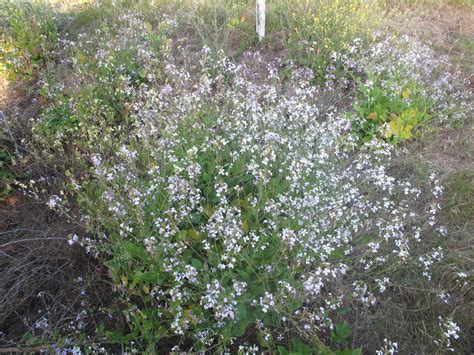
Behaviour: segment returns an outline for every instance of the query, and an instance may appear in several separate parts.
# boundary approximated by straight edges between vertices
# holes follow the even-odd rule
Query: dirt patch
[[[22,344],[29,338],[37,336],[48,339],[54,338],[54,332],[60,329],[63,333],[81,331],[87,333],[89,324],[105,316],[94,311],[111,303],[111,292],[107,279],[106,272],[96,260],[77,244],[69,245],[68,236],[78,232],[78,227],[66,222],[42,203],[31,198],[15,193],[0,204],[0,346],[10,346]]]

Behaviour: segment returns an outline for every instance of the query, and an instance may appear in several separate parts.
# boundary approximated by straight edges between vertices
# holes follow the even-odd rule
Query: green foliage
[[[60,17],[56,16],[54,9],[48,5],[37,2],[29,3],[19,3],[7,1],[0,5],[0,28],[2,28],[2,33],[0,39],[0,58],[4,65],[2,69],[8,73],[11,80],[17,76],[30,78],[52,58],[55,49],[58,43],[58,29],[60,25]]]
[[[173,336],[171,324],[174,320],[173,316],[183,310],[178,325],[188,327],[187,333],[193,333],[206,328],[214,321],[210,312],[203,307],[201,297],[205,290],[204,286],[215,279],[220,280],[222,287],[230,287],[234,281],[246,281],[250,290],[237,300],[236,322],[227,323],[219,331],[222,339],[219,347],[227,345],[232,337],[243,336],[249,327],[254,326],[259,319],[269,327],[280,327],[280,319],[273,310],[265,313],[250,306],[250,302],[266,291],[273,292],[277,289],[278,281],[285,281],[297,289],[300,282],[288,268],[287,262],[282,256],[281,241],[268,235],[269,246],[263,250],[249,247],[241,252],[233,270],[219,270],[218,266],[225,246],[218,241],[211,250],[203,250],[201,240],[206,237],[200,230],[210,219],[220,201],[213,186],[219,181],[218,167],[231,159],[230,153],[236,148],[229,146],[219,151],[200,153],[197,161],[204,168],[196,184],[203,192],[206,203],[203,212],[191,215],[188,221],[178,225],[180,231],[172,241],[163,241],[157,244],[152,255],[145,248],[146,240],[154,229],[154,221],[150,217],[179,206],[167,198],[167,190],[157,190],[151,202],[137,210],[132,206],[127,206],[127,214],[134,219],[134,234],[124,239],[120,224],[108,213],[108,207],[101,202],[101,192],[112,187],[108,181],[89,182],[84,191],[87,195],[79,196],[81,201],[89,201],[83,206],[98,220],[111,221],[103,225],[107,227],[109,242],[105,245],[112,257],[107,264],[116,283],[121,285],[125,300],[132,296],[130,307],[138,301],[142,306],[140,312],[127,313],[134,339],[149,347],[161,339]],[[264,190],[256,189],[244,170],[250,155],[237,161],[224,182],[231,186],[241,183],[242,191],[233,193],[229,203],[240,211],[243,224],[242,228],[246,233],[258,229],[265,218],[263,207],[269,200],[285,189],[287,183],[279,177],[273,178]],[[162,287],[170,290],[179,284],[172,272],[168,271],[162,261],[165,256],[168,242],[183,243],[192,247],[183,256],[183,264],[192,265],[201,275],[193,291],[193,296],[182,302],[176,301],[165,308],[158,307],[156,291]],[[206,137],[191,129],[189,122],[185,119],[180,130],[183,137],[188,137],[176,153],[178,157],[185,158],[188,151]],[[215,118],[213,107],[209,106],[199,114],[212,127]],[[139,151],[140,165],[151,166],[154,159],[145,151]],[[281,312],[290,313],[299,308],[302,303],[295,301],[282,308]],[[137,187],[149,184],[147,176],[133,182]],[[258,272],[269,263],[274,268],[271,274]],[[115,181],[113,185],[117,193],[123,193],[119,186],[124,186],[124,182]],[[173,173],[173,165],[161,165],[161,171]],[[254,196],[259,200],[258,205],[252,206]],[[162,303],[168,298],[163,295]],[[119,162],[109,161],[114,164]]]
[[[378,77],[369,74],[367,81],[362,83],[359,79],[359,89],[354,107],[355,114],[350,112],[349,115],[352,119],[354,127],[358,132],[363,141],[369,141],[375,136],[381,136],[387,139],[390,143],[396,144],[400,142],[411,138],[416,134],[420,133],[419,128],[423,126],[431,117],[429,113],[430,102],[423,94],[422,89],[414,82],[404,86],[398,85],[395,77],[388,81],[384,81],[382,86],[381,81]]]
[[[9,152],[3,149],[0,149],[0,201],[8,197],[12,189],[11,185],[13,181],[14,175],[9,166],[12,161],[12,157]]]
[[[127,79],[135,88],[148,81],[147,76],[152,72],[155,77],[162,75],[158,60],[160,56],[162,47],[167,46],[166,28],[159,28],[153,31],[151,25],[145,21],[142,36],[149,44],[156,57],[154,62],[145,64],[138,54],[138,48],[133,38],[125,45],[118,46],[106,59],[106,63],[98,63],[96,55],[102,49],[105,42],[97,40],[94,44],[88,47],[74,48],[73,56],[77,70],[94,76],[95,80],[84,79],[84,84],[74,89],[60,90],[51,90],[60,80],[64,80],[64,73],[58,73],[47,70],[43,71],[42,78],[45,84],[39,91],[46,106],[37,125],[34,129],[48,145],[56,148],[60,146],[66,141],[74,140],[81,149],[87,149],[101,137],[117,138],[125,136],[130,124],[127,107],[130,95],[119,89]],[[101,24],[104,35],[111,41],[118,37],[116,33],[118,25],[105,23]],[[81,16],[80,12],[73,21]]]
[[[337,345],[341,345],[341,344],[345,345],[348,343],[348,339],[351,333],[351,331],[346,321],[341,323],[337,323],[334,327],[334,329],[331,333],[330,336],[330,340],[333,344]]]

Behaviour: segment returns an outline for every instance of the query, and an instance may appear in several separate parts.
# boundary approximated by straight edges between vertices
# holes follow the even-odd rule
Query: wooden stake
[[[256,29],[258,36],[260,42],[265,35],[265,11],[266,9],[265,0],[256,0]]]

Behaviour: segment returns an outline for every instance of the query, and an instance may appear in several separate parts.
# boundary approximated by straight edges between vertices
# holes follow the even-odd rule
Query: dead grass
[[[0,205],[0,331],[5,337],[0,337],[0,346],[24,345],[29,337],[33,338],[37,336],[46,339],[54,339],[54,332],[60,330],[69,330],[69,323],[77,325],[76,315],[92,306],[97,309],[110,303],[111,293],[104,278],[100,273],[101,268],[93,258],[87,254],[79,245],[69,246],[67,242],[67,235],[78,231],[77,226],[68,223],[51,211],[41,202],[15,193]],[[100,318],[100,314],[86,313],[81,317],[89,323],[94,324],[94,317]],[[41,320],[45,316],[48,320],[48,326],[41,330],[35,328],[35,323]]]
[[[387,6],[386,17],[382,23],[394,31],[418,37],[431,42],[438,48],[440,52],[451,55],[454,62],[463,65],[466,72],[470,75],[474,74],[474,59],[472,49],[466,52],[466,43],[471,46],[474,40],[474,7],[458,6],[454,6],[444,1],[437,1],[433,2],[425,2],[408,4],[403,2],[396,2],[391,6]]]
[[[474,226],[474,169],[459,169],[448,177],[446,180],[446,190],[444,203],[446,210],[446,219],[450,224],[462,226],[467,225]]]
[[[474,140],[472,139],[474,132],[474,123],[472,121],[464,123],[461,127],[455,128],[451,127],[445,128],[440,128],[432,132],[427,132],[422,139],[415,141],[407,146],[414,156],[418,156],[443,174],[444,178],[456,171],[466,169],[474,171]]]

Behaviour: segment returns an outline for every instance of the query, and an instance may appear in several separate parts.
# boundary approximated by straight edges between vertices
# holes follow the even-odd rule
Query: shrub
[[[262,347],[273,350],[297,336],[320,351],[327,348],[318,336],[326,336],[334,349],[345,349],[349,332],[342,321],[345,307],[374,307],[378,294],[390,286],[390,276],[382,272],[387,265],[417,264],[418,257],[426,252],[430,261],[432,251],[421,251],[424,232],[431,236],[430,228],[422,228],[412,204],[420,192],[406,181],[399,181],[387,174],[384,167],[390,155],[390,146],[373,139],[359,149],[348,119],[340,116],[327,120],[317,106],[318,93],[309,83],[313,76],[304,70],[296,70],[292,75],[296,93],[284,97],[278,73],[270,65],[267,84],[255,85],[245,76],[246,68],[228,61],[203,54],[199,78],[190,81],[190,74],[168,63],[164,65],[165,83],[155,78],[138,86],[125,81],[121,90],[130,93],[128,106],[132,107],[127,134],[113,137],[103,134],[100,144],[90,146],[81,156],[93,165],[86,176],[76,176],[70,185],[79,202],[82,218],[90,232],[103,237],[83,244],[104,257],[124,302],[128,307],[124,310],[131,332],[121,341],[133,341],[136,347],[152,350],[163,344],[181,344],[181,351],[227,350],[234,340],[254,330]],[[416,245],[418,254],[412,256],[409,251]],[[422,264],[421,268],[429,276],[429,269]]]
[[[395,143],[412,138],[415,132],[420,133],[418,129],[430,119],[430,115],[428,112],[431,106],[431,102],[424,96],[421,88],[414,82],[400,86],[393,77],[382,82],[378,77],[369,75],[365,83],[359,83],[359,88],[358,97],[354,104],[355,115],[351,117],[355,128],[357,130],[364,141],[370,140],[375,135],[381,135],[391,142]]]
[[[102,135],[112,138],[124,133],[128,129],[127,114],[127,104],[130,99],[130,93],[121,89],[125,86],[137,87],[153,78],[161,80],[161,72],[160,53],[165,53],[167,44],[166,33],[166,23],[152,32],[152,26],[141,17],[133,14],[125,14],[111,21],[104,21],[101,27],[94,29],[88,35],[91,40],[83,41],[87,34],[78,34],[81,45],[76,46],[74,41],[67,40],[63,42],[65,52],[71,52],[71,57],[67,59],[72,69],[66,72],[43,71],[41,94],[46,106],[36,123],[34,129],[49,146],[57,149],[71,139],[84,149],[88,149],[90,144],[95,145],[98,138]],[[71,75],[75,75],[76,85],[68,85]]]
[[[59,18],[52,7],[38,3],[22,4],[6,1],[0,7],[0,23],[2,30],[2,34],[0,38],[0,57],[4,66],[3,71],[8,72],[11,80],[17,75],[28,77],[32,76],[53,57],[58,41],[58,36]]]

